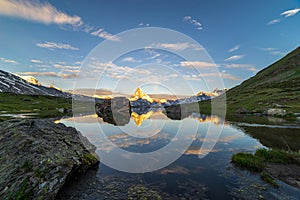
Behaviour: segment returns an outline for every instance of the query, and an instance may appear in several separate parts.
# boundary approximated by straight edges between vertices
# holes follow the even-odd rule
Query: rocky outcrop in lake
[[[0,123],[0,199],[54,199],[57,193],[67,180],[77,174],[85,171],[91,167],[98,166],[99,161],[95,153],[95,147],[89,141],[73,128],[67,127],[62,124],[56,124],[51,120],[31,119],[25,120],[11,120]]]
[[[109,99],[97,100],[95,106],[95,110],[97,115],[102,118],[104,122],[108,122],[108,123],[120,126],[123,126],[129,123],[130,119],[131,111],[130,103],[128,99],[124,97],[116,97],[112,99]]]

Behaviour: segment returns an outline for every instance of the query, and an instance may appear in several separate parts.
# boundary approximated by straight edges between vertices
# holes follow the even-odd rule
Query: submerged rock
[[[54,199],[57,193],[68,178],[72,177],[75,173],[82,172],[93,166],[98,166],[99,161],[95,153],[95,147],[83,136],[73,128],[67,127],[62,124],[55,124],[52,120],[32,119],[26,120],[11,120],[0,123],[0,199]]]

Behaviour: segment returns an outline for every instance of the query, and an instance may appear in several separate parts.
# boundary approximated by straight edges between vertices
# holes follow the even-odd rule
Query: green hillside
[[[267,108],[280,107],[290,112],[300,112],[300,47],[299,47],[278,61],[257,73],[256,75],[245,81],[241,84],[231,89],[226,93],[227,103],[227,113],[235,113],[237,109],[242,108],[252,112],[263,112]],[[200,102],[200,107],[203,111],[210,107],[207,102]],[[225,96],[220,96],[214,100],[216,101],[221,100]]]

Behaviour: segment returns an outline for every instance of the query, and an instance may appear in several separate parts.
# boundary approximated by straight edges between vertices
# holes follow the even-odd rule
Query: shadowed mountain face
[[[41,95],[54,96],[66,98],[71,98],[71,94],[60,91],[54,88],[49,88],[44,86],[32,84],[17,76],[7,72],[0,70],[0,92],[14,93],[16,94],[37,95]]]
[[[284,105],[291,108],[288,109],[288,111],[300,111],[300,47],[299,47],[278,61],[266,68],[257,73],[255,76],[245,81],[241,84],[231,89],[226,93],[228,106],[231,111],[234,111],[239,108],[242,107],[248,110],[253,111],[253,110],[262,111],[266,108],[269,108],[276,104]]]

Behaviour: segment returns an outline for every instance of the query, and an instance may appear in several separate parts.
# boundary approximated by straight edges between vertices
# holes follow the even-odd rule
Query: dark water
[[[259,148],[265,147],[258,138],[250,134],[256,132],[255,127],[264,128],[264,132],[270,132],[270,139],[274,130],[283,132],[287,130],[300,134],[299,127],[295,124],[283,125],[282,121],[271,125],[247,123],[235,123],[227,122],[215,116],[207,116],[194,113],[182,120],[171,120],[160,112],[152,112],[139,116],[133,116],[125,126],[116,126],[106,122],[94,115],[59,120],[64,124],[75,127],[97,147],[97,154],[105,157],[94,174],[80,180],[65,190],[65,196],[72,199],[126,199],[131,197],[138,199],[144,198],[149,199],[201,199],[259,199],[263,198],[270,199],[299,199],[300,191],[279,181],[280,189],[275,189],[261,181],[259,175],[235,168],[231,163],[231,155],[236,152],[253,152]],[[118,148],[130,153],[146,153],[160,150],[170,143],[178,140],[191,141],[191,144],[178,159],[163,168],[153,171],[142,173],[132,173],[124,172],[114,169],[114,166],[127,166],[122,157],[130,157],[126,154],[118,155],[115,159],[112,153]],[[147,160],[137,165],[147,168],[149,164]],[[296,149],[298,143],[292,140],[295,144],[290,145]],[[289,139],[281,142],[284,147]],[[108,145],[107,139],[115,145],[115,146]],[[153,167],[157,164],[153,160]],[[249,126],[251,131],[246,132]],[[178,136],[179,132],[185,135]],[[105,162],[108,156],[109,163]]]

